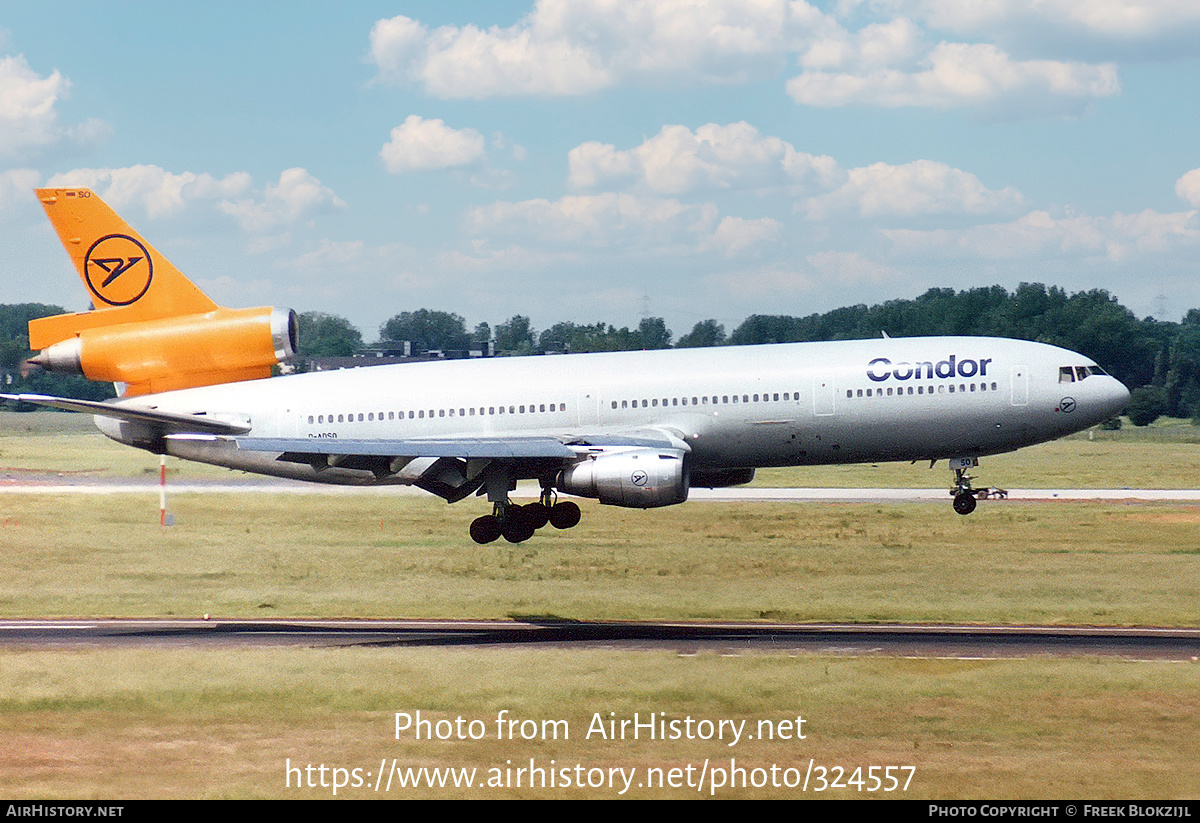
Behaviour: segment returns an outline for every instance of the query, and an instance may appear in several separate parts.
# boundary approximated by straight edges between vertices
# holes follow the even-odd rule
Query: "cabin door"
[[[1029,381],[1029,366],[1020,365],[1011,367],[1011,404],[1014,406],[1026,406],[1028,403]]]

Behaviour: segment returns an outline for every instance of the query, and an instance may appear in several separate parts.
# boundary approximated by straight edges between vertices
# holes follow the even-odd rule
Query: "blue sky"
[[[87,298],[30,190],[43,184],[91,185],[220,304],[273,305],[343,314],[373,340],[384,319],[421,307],[460,313],[471,326],[527,313],[539,330],[558,320],[635,325],[644,313],[665,317],[677,337],[709,317],[731,329],[751,313],[809,314],[853,303],[913,297],[931,287],[1015,286],[1023,281],[1108,290],[1139,315],[1175,320],[1200,300],[1200,4],[1190,0],[845,0],[841,2],[556,0],[552,2],[108,3],[6,0],[0,11],[0,302],[53,302],[78,311]]]

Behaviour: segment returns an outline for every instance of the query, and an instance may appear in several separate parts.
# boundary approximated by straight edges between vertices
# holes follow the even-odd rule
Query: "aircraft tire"
[[[533,502],[523,507],[523,511],[530,519],[533,523],[535,530],[544,527],[549,522],[550,510],[544,503],[538,502]]]
[[[970,514],[975,510],[977,503],[976,499],[973,494],[967,492],[963,492],[955,496],[953,503],[954,510],[959,514],[964,516]]]
[[[501,530],[498,519],[493,515],[484,515],[474,520],[469,529],[471,538],[478,544],[486,544],[494,541],[501,536]]]
[[[549,524],[558,529],[570,529],[579,523],[581,518],[581,512],[578,505],[570,501],[564,501],[555,504],[549,511]]]
[[[536,522],[535,515],[524,506],[510,506],[504,523],[501,529],[501,533],[506,540],[512,543],[521,543],[533,536],[536,530]]]

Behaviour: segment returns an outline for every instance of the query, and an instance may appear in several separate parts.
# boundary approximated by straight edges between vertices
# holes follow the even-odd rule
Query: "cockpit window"
[[[1094,365],[1086,366],[1063,366],[1059,369],[1059,383],[1069,383],[1083,380],[1092,375],[1104,375],[1107,373],[1099,367]]]

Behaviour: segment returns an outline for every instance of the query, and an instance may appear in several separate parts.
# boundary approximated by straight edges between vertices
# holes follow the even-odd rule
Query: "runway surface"
[[[1035,626],[846,625],[663,621],[576,621],[545,617],[530,617],[521,619],[489,621],[438,620],[196,619],[0,619],[0,647],[9,649],[156,646],[223,648],[231,645],[336,647],[347,646],[430,646],[600,648],[667,650],[685,654],[713,651],[721,653],[750,652],[975,659],[1051,656],[1110,656],[1139,660],[1171,660],[1193,662],[1200,660],[1200,628],[1122,628]]]
[[[718,489],[691,488],[689,501],[750,502],[909,502],[948,503],[951,498],[946,488],[781,488],[738,487]],[[167,482],[167,494],[229,494],[260,493],[332,495],[345,494],[368,494],[429,497],[428,493],[414,487],[402,486],[339,486],[250,476],[219,480]],[[0,474],[0,494],[111,494],[158,493],[158,478],[133,479],[9,472]],[[1007,501],[1098,500],[1129,500],[1163,502],[1200,502],[1200,489],[1009,489]],[[518,498],[537,498],[537,485],[520,486],[511,496]]]

